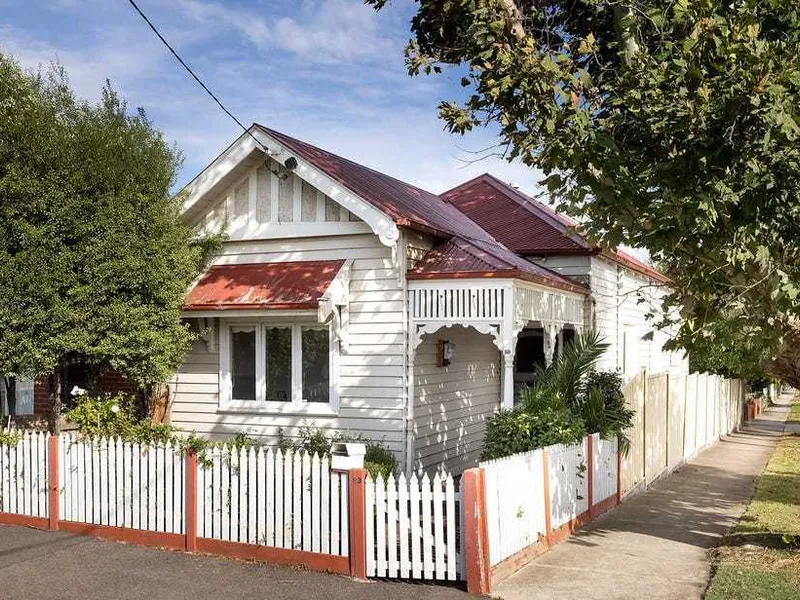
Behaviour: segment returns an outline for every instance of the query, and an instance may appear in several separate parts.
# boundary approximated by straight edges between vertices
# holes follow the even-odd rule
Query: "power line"
[[[155,34],[167,48],[178,62],[216,103],[222,110],[227,115],[246,133],[262,148],[265,153],[268,153],[268,148],[259,140],[252,133],[231,111],[227,109],[219,99],[185,62],[136,3],[134,0],[127,0]]]

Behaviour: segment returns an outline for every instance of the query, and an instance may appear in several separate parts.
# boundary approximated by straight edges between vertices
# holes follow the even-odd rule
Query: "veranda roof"
[[[545,268],[530,262],[508,251],[496,252],[496,246],[483,244],[475,240],[469,241],[457,237],[453,237],[428,251],[422,259],[407,273],[410,280],[418,279],[498,278],[516,278],[568,291],[589,294],[588,288]]]

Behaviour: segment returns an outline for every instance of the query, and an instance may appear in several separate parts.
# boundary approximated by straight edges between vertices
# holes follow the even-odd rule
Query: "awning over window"
[[[345,260],[225,265],[214,266],[209,269],[187,295],[184,301],[183,311],[278,309],[296,310],[319,308],[321,301],[344,264]]]

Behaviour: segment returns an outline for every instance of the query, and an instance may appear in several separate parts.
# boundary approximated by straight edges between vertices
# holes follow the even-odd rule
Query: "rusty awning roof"
[[[211,267],[185,297],[183,311],[265,309],[281,310],[316,309],[320,305],[320,300],[345,262],[344,260],[223,265]]]

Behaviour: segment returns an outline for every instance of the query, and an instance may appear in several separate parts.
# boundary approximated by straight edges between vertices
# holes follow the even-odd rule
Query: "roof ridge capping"
[[[546,204],[518,190],[489,173],[483,173],[441,194],[443,199],[463,211],[519,255],[600,254],[623,266],[664,283],[670,282],[669,278],[653,267],[620,249],[607,249],[591,243],[585,234],[580,231],[580,224]],[[537,247],[525,247],[519,240],[519,236],[512,238],[508,231],[497,226],[493,227],[489,217],[481,220],[477,211],[472,209],[462,197],[470,189],[481,183],[488,185],[502,194],[505,198],[528,211],[533,218],[537,218],[577,246],[570,248],[557,245]],[[462,202],[456,201],[461,196]],[[540,240],[546,238],[540,235]]]

